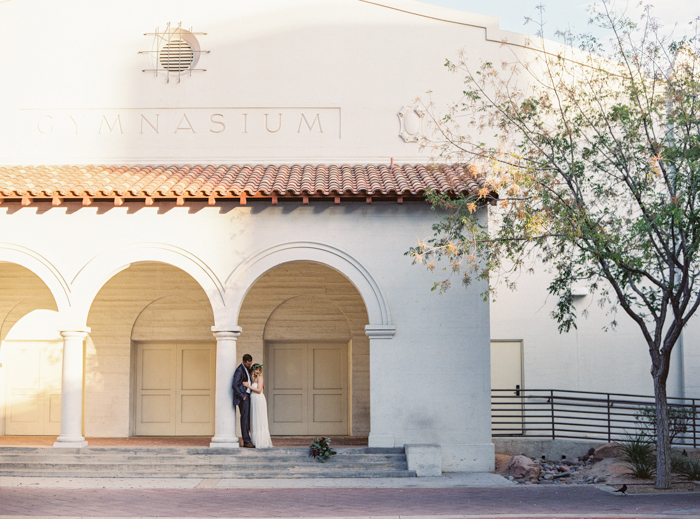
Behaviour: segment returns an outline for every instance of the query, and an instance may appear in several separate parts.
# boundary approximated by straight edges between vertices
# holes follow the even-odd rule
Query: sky
[[[423,2],[473,13],[498,17],[500,27],[504,30],[532,34],[539,28],[531,22],[524,26],[525,16],[538,16],[537,5],[541,3],[545,8],[545,37],[553,39],[557,29],[571,29],[574,33],[591,32],[592,27],[588,24],[589,16],[586,8],[593,2],[578,0],[491,0],[487,2],[480,0],[419,0]],[[678,23],[678,28],[674,30],[674,35],[681,34],[688,30],[688,22],[700,16],[700,0],[656,0],[656,4],[659,8],[655,9],[656,15],[667,30]],[[641,12],[637,6],[639,0],[618,0],[617,5],[635,12]],[[644,3],[655,5],[653,1]]]

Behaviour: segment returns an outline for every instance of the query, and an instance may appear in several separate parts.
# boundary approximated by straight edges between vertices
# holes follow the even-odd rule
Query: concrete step
[[[103,455],[109,453],[122,454],[163,456],[174,455],[189,455],[218,456],[224,454],[230,454],[240,456],[265,456],[292,455],[307,456],[309,451],[308,447],[284,447],[268,449],[222,448],[180,448],[176,447],[158,448],[131,448],[109,447],[65,448],[41,447],[0,447],[0,456],[7,454],[30,454],[51,453],[56,455],[93,454]],[[372,454],[381,455],[404,455],[404,449],[400,447],[394,448],[360,447],[342,447],[332,449],[337,452],[337,456],[351,456]]]
[[[267,466],[272,466],[304,465],[321,463],[310,458],[274,459],[276,458],[258,459],[253,458],[203,459],[192,458],[154,459],[136,457],[122,458],[72,458],[63,460],[51,459],[38,459],[21,457],[16,459],[0,458],[0,468],[12,467],[30,463],[33,465],[40,464],[47,466],[55,465],[62,466],[104,464],[115,465],[126,465],[146,463],[155,467],[179,465],[220,466],[236,467],[256,465]],[[341,463],[345,466],[381,467],[386,466],[401,466],[406,464],[406,458],[377,460],[332,458],[335,463]]]
[[[233,464],[227,463],[210,463],[206,464],[187,462],[183,461],[170,463],[153,463],[148,460],[140,460],[131,462],[104,462],[100,461],[59,463],[33,462],[0,462],[0,470],[25,469],[31,469],[77,471],[91,471],[116,470],[126,472],[144,470],[167,472],[168,471],[207,470],[211,471],[220,470],[242,470],[280,468],[287,470],[298,470],[302,471],[315,470],[320,462],[314,461],[307,463],[269,463],[253,462]],[[325,466],[332,465],[343,470],[371,470],[394,469],[407,469],[407,463],[399,461],[391,463],[376,463],[372,464],[360,462],[346,463],[339,460],[325,462]]]
[[[140,477],[174,478],[189,477],[214,478],[286,478],[327,477],[415,477],[415,472],[407,470],[406,456],[402,448],[387,449],[373,448],[337,448],[337,454],[324,464],[308,456],[308,448],[237,449],[177,448],[94,448],[72,449],[37,448],[0,448],[0,476],[89,477]]]
[[[67,466],[75,464],[105,464],[122,465],[146,463],[156,466],[170,466],[176,464],[183,464],[208,466],[213,465],[238,466],[248,466],[252,464],[267,465],[281,465],[314,464],[319,462],[307,456],[303,457],[289,457],[281,456],[273,457],[233,456],[211,457],[189,456],[151,457],[133,456],[117,456],[113,455],[105,456],[69,456],[59,457],[47,455],[28,456],[20,455],[13,455],[9,456],[0,456],[0,467],[4,467],[26,463]],[[334,457],[330,460],[348,466],[360,465],[371,467],[402,465],[406,463],[406,456],[378,457],[361,457]]]
[[[253,458],[278,461],[283,460],[304,459],[308,458],[308,449],[267,449],[263,450],[245,449],[235,449],[227,450],[211,449],[207,451],[171,450],[163,453],[161,449],[147,450],[125,450],[111,449],[102,451],[93,449],[57,449],[49,448],[25,450],[0,448],[0,460],[11,460],[31,458],[35,460],[55,461],[67,461],[73,459],[87,460],[92,459],[130,459],[146,458],[166,461],[185,458],[204,462],[214,459],[224,459],[228,461],[244,460]],[[339,449],[333,459],[362,459],[368,461],[376,461],[404,459],[406,455],[402,452],[391,452],[387,453],[377,452],[362,453],[349,449],[345,451]]]
[[[290,479],[313,478],[393,478],[416,477],[416,472],[405,470],[375,471],[346,471],[330,469],[304,473],[300,472],[291,472],[279,470],[235,471],[217,472],[182,472],[165,474],[161,472],[142,472],[125,474],[121,472],[77,473],[68,473],[61,471],[14,470],[10,472],[0,471],[0,476],[23,477],[59,477],[82,478],[189,478],[216,479]]]

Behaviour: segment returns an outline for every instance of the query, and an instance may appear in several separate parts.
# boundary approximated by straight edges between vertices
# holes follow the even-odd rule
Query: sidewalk
[[[473,517],[579,517],[700,518],[700,493],[619,495],[611,493],[611,488],[603,485],[557,486],[515,485],[492,474],[455,474],[436,478],[400,478],[384,480],[358,479],[325,480],[311,479],[289,480],[200,480],[165,479],[157,480],[24,478],[0,478],[0,519],[26,517],[91,517],[239,518],[406,518],[449,519]]]

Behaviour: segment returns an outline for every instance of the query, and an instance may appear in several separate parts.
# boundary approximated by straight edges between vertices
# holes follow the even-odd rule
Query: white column
[[[83,356],[84,340],[89,332],[89,327],[81,330],[60,331],[64,341],[63,346],[62,373],[61,400],[61,433],[53,447],[76,448],[86,447],[88,443],[82,435],[83,403]]]
[[[212,331],[217,341],[216,362],[215,424],[215,434],[210,443],[211,448],[223,447],[238,448],[239,442],[236,432],[235,425],[236,413],[233,404],[233,398],[232,383],[237,359],[236,342],[241,333],[241,327],[235,327],[231,329],[223,330],[212,326]]]
[[[390,365],[390,359],[385,357],[392,355],[381,346],[387,346],[386,341],[393,338],[395,331],[395,325],[366,325],[365,331],[370,343],[370,361],[369,365],[370,377],[370,430],[368,441],[369,447],[395,447],[393,412],[393,399],[389,397],[392,391],[391,384],[392,380],[387,375],[386,366]]]

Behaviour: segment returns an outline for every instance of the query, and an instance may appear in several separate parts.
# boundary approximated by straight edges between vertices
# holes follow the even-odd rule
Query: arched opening
[[[62,340],[59,334],[56,302],[49,288],[38,276],[28,269],[17,264],[2,262],[0,266],[0,366],[0,433],[7,435],[57,435],[60,431],[61,352]]]
[[[91,330],[86,346],[85,369],[85,435],[94,437],[212,435],[214,431],[215,343],[211,331],[214,321],[209,299],[197,281],[179,268],[159,262],[139,262],[118,273],[101,287],[90,308],[87,324]]]
[[[243,330],[238,342],[239,357],[248,352],[264,365],[270,431],[274,435],[342,435],[367,436],[370,428],[369,389],[369,340],[364,330],[368,322],[368,313],[362,297],[355,286],[341,273],[325,265],[308,261],[297,261],[272,268],[256,280],[241,305],[238,321]]]

